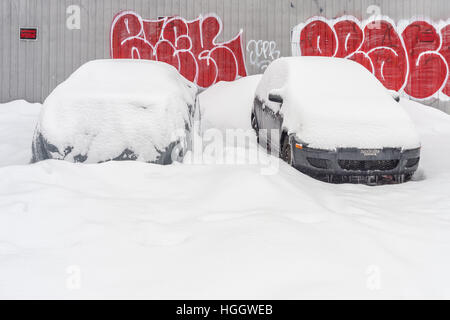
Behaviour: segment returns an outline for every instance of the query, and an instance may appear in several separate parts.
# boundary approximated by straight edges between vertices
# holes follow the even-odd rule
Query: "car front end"
[[[308,144],[291,137],[292,157],[292,164],[295,168],[304,173],[317,179],[333,183],[361,183],[370,185],[374,185],[405,182],[411,179],[419,164],[420,158],[420,148],[411,149],[395,148],[391,147],[370,149],[354,148],[337,148],[333,150],[317,149],[308,147]]]

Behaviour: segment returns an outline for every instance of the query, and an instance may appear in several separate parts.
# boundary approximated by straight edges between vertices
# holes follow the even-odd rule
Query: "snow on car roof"
[[[289,57],[276,60],[267,68],[256,92],[257,97],[264,102],[266,106],[283,115],[283,126],[291,133],[295,133],[298,138],[316,148],[333,149],[340,147],[375,148],[391,147],[416,148],[420,146],[419,139],[412,122],[400,104],[396,103],[389,93],[373,74],[359,64],[347,59],[320,57]],[[282,107],[277,103],[268,101],[269,92],[281,95],[283,99]]]
[[[54,90],[46,101],[46,104],[51,103],[55,100],[62,99],[65,103],[72,102],[81,102],[85,99],[92,100],[110,101],[114,103],[131,102],[142,105],[153,104],[163,101],[173,95],[180,96],[191,104],[195,103],[194,102],[190,91],[197,90],[195,86],[179,74],[175,68],[168,64],[161,62],[145,60],[119,59],[107,59],[103,60],[94,60],[86,63],[77,70],[65,81]]]

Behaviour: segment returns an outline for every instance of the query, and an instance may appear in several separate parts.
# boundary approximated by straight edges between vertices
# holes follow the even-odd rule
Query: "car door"
[[[260,145],[266,148],[268,152],[274,151],[276,155],[279,151],[279,143],[281,132],[282,117],[279,111],[282,109],[275,111],[273,109],[266,105],[262,101],[255,97],[254,104],[254,108],[255,116],[257,120],[259,131],[259,137]],[[280,106],[281,109],[281,103]]]
[[[259,130],[259,138],[260,144],[265,147],[267,142],[266,137],[267,139],[265,132],[267,128],[266,127],[267,122],[266,117],[264,105],[262,101],[259,98],[255,97],[254,102],[254,112]]]
[[[257,122],[259,130],[259,142],[261,146],[265,147],[269,153],[273,150],[273,154],[278,154],[280,149],[281,128],[283,119],[282,114],[280,113],[283,103],[282,97],[276,94],[275,95],[269,94],[268,97],[272,104],[271,108],[258,97],[255,97],[254,102],[254,112]]]
[[[274,111],[269,108],[265,108],[271,110],[267,114],[266,122],[267,121],[268,136],[270,147],[272,154],[277,155],[279,154],[280,148],[281,129],[282,121],[282,116],[280,113],[282,105],[281,103],[278,111]]]

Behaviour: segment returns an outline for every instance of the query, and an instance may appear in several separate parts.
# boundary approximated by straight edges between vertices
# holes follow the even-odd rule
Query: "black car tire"
[[[286,162],[290,165],[292,165],[292,149],[290,144],[288,135],[284,135],[284,137],[281,144],[280,157],[280,158]]]

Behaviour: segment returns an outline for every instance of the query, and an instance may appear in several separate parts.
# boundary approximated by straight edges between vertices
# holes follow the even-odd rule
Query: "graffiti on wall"
[[[242,30],[233,39],[222,43],[216,42],[217,37],[222,33],[222,23],[219,17],[213,14],[202,16],[190,21],[180,17],[166,17],[156,20],[146,20],[134,12],[127,11],[119,13],[114,19],[111,28],[111,58],[145,59],[165,62],[173,66],[186,78],[202,87],[207,87],[219,81],[232,81],[239,77],[247,75],[241,38]]]
[[[450,55],[450,24],[442,22],[438,24],[423,20],[416,19],[396,24],[387,17],[382,17],[361,22],[353,16],[344,16],[337,19],[330,20],[320,17],[315,17],[295,27],[292,34],[292,49],[293,55],[315,56],[325,56],[351,59],[363,65],[370,71],[389,89],[403,92],[416,99],[424,99],[435,97],[447,100],[450,96],[450,81],[449,77]]]
[[[250,64],[256,67],[261,70],[265,70],[270,63],[274,60],[280,58],[280,52],[277,48],[276,41],[258,40],[250,40],[247,44],[247,51],[249,56],[249,60]]]

